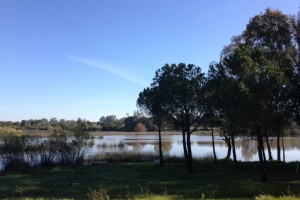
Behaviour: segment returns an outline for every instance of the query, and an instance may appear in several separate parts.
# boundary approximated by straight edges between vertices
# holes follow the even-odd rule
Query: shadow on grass
[[[184,164],[178,163],[168,163],[163,167],[150,163],[105,164],[86,166],[45,168],[24,173],[17,172],[2,173],[0,177],[0,199],[25,197],[32,198],[54,198],[87,199],[90,192],[104,188],[111,199],[138,198],[152,197],[166,199],[199,199],[204,198],[213,199],[253,199],[257,196],[264,195],[280,196],[300,193],[300,182],[299,175],[295,175],[295,163],[268,163],[269,182],[265,183],[260,182],[259,164],[254,162],[252,163],[239,163],[239,168],[234,168],[230,161],[221,161],[216,164],[210,161],[199,161],[195,163],[195,170],[194,174],[187,174]]]

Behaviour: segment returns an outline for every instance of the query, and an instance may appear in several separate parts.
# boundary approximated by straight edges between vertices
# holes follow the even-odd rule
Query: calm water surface
[[[93,146],[89,148],[87,157],[93,157],[103,153],[131,151],[134,152],[141,152],[158,154],[158,135],[108,135],[101,137],[95,137]],[[257,148],[257,144],[255,139],[250,139],[236,138],[236,147],[237,159],[243,161],[258,161]],[[196,158],[211,156],[213,155],[212,150],[211,136],[207,136],[191,135],[193,157]],[[183,157],[182,136],[180,135],[162,135],[162,141],[163,151],[164,155]],[[300,137],[284,137],[285,157],[285,162],[300,161]],[[227,147],[224,141],[219,137],[215,137],[215,141],[216,153],[219,160],[225,157],[227,153]],[[271,144],[273,159],[277,158],[276,140],[274,139]],[[0,172],[3,168],[2,164],[0,161]],[[283,154],[281,151],[281,158],[283,158]]]
[[[89,155],[92,156],[106,152],[118,152],[129,151],[158,153],[158,135],[109,135],[101,137],[95,137],[94,144],[89,151]],[[236,138],[236,147],[237,159],[243,161],[258,161],[257,148],[257,144],[255,139],[250,139]],[[212,156],[212,145],[210,136],[191,135],[193,157],[197,157]],[[182,137],[181,135],[163,135],[162,138],[163,152],[165,155],[176,156],[183,156]],[[284,139],[285,155],[285,162],[300,160],[300,137],[287,137]],[[227,147],[224,141],[219,137],[215,137],[215,141],[216,153],[218,158],[224,158],[227,153]],[[272,154],[275,160],[277,157],[276,141],[275,139],[271,142]]]

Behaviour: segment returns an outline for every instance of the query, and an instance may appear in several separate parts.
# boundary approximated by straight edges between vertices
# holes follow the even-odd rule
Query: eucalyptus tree
[[[300,63],[295,67],[295,71],[291,82],[292,83],[291,90],[291,96],[294,112],[294,117],[295,121],[298,125],[300,128]]]
[[[297,16],[293,16],[291,17],[291,21],[293,28],[293,38],[295,50],[293,58],[293,75],[291,79],[291,98],[293,106],[294,116],[294,118],[300,128],[300,11]]]
[[[245,43],[250,46],[255,50],[256,54],[255,56],[260,59],[261,68],[259,68],[261,72],[260,79],[266,87],[265,88],[264,95],[266,102],[265,106],[270,109],[274,117],[272,121],[277,123],[273,124],[272,129],[276,132],[278,153],[277,154],[277,159],[280,160],[280,146],[279,141],[284,128],[288,124],[290,103],[288,90],[289,82],[293,72],[292,63],[293,65],[293,55],[295,51],[292,39],[292,34],[293,30],[288,16],[283,14],[279,11],[275,11],[267,9],[265,13],[255,16],[248,25],[243,35],[244,35]]]
[[[174,125],[182,131],[183,145],[185,160],[189,173],[193,173],[192,151],[191,146],[191,134],[196,131],[203,119],[205,113],[204,92],[204,86],[206,79],[200,68],[192,64],[187,64],[181,63],[179,64],[167,64],[156,71],[150,88],[157,90],[159,94],[160,104],[160,108],[164,114]]]
[[[289,109],[288,90],[289,78],[292,73],[290,53],[293,49],[291,34],[291,27],[288,17],[280,12],[267,9],[265,13],[257,15],[251,19],[246,29],[241,36],[235,38],[232,43],[228,46],[223,54],[222,59],[223,64],[238,83],[247,100],[248,114],[247,112],[248,127],[252,133],[256,135],[258,146],[258,152],[262,173],[262,180],[267,182],[267,175],[264,162],[264,152],[263,137],[271,130],[276,131],[279,142],[280,134],[284,127],[288,125],[289,117]]]

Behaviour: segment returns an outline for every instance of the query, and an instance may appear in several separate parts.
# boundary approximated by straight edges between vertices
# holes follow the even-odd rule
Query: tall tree
[[[300,128],[300,11],[297,16],[292,16],[291,19],[292,24],[293,28],[293,38],[295,50],[293,58],[293,75],[291,79],[291,93],[290,93],[293,106],[294,116],[294,118]]]
[[[289,103],[287,87],[288,89],[289,80],[293,72],[292,65],[292,55],[294,52],[292,37],[292,28],[289,17],[276,10],[267,9],[265,13],[255,16],[248,25],[243,35],[244,35],[245,43],[253,48],[257,53],[256,57],[260,57],[260,79],[266,87],[264,97],[265,95],[266,105],[274,117],[273,121],[277,121],[276,125],[271,128],[277,132],[277,147],[278,151],[277,155],[277,159],[280,160],[280,138],[284,128],[287,123]]]
[[[267,182],[267,176],[264,163],[264,151],[263,138],[269,130],[276,129],[278,135],[278,140],[283,129],[288,123],[289,116],[287,111],[289,107],[289,101],[287,97],[288,80],[292,72],[290,54],[293,47],[291,37],[291,28],[288,17],[280,12],[267,9],[265,13],[262,13],[252,18],[243,34],[235,39],[226,49],[227,51],[223,54],[222,61],[232,75],[238,82],[241,90],[247,97],[247,101],[249,112],[247,115],[251,132],[255,134],[258,142],[258,153],[262,171],[262,180]],[[270,121],[276,120],[278,127],[274,126]]]
[[[233,156],[233,160],[236,167],[237,165],[237,161],[235,143],[235,138],[236,136],[246,132],[244,129],[245,125],[244,126],[245,120],[243,120],[244,116],[245,100],[237,81],[232,77],[228,71],[225,71],[229,68],[224,67],[222,63],[216,63],[211,65],[209,69],[207,86],[208,90],[206,93],[207,97],[207,102],[210,107],[213,107],[215,114],[213,115],[218,115],[220,122],[220,126],[222,133],[227,139],[228,148],[230,150],[232,148]]]
[[[139,93],[139,97],[137,100],[137,105],[143,112],[152,117],[152,118],[154,122],[158,127],[159,143],[159,155],[160,165],[163,166],[163,156],[162,147],[161,132],[164,120],[165,120],[165,114],[163,109],[162,108],[162,101],[161,94],[157,87],[151,87],[153,88],[146,87],[143,91]]]
[[[160,93],[161,104],[161,108],[169,120],[170,119],[174,124],[177,127],[182,131],[184,155],[185,155],[185,160],[189,173],[193,173],[192,153],[191,144],[191,134],[196,131],[203,119],[205,109],[203,88],[205,81],[204,73],[201,72],[201,68],[191,64],[180,63],[179,65],[173,64],[171,65],[167,64],[160,69],[156,71],[151,88],[157,88]]]

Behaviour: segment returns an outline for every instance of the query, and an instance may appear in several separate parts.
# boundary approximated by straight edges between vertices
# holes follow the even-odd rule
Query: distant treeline
[[[147,117],[143,115],[139,112],[135,110],[133,116],[129,116],[118,119],[115,115],[102,116],[97,122],[92,122],[88,120],[82,119],[80,118],[76,120],[71,120],[52,118],[49,120],[45,118],[39,119],[34,119],[18,121],[15,122],[11,121],[0,121],[0,127],[10,127],[19,130],[31,130],[50,131],[56,128],[63,127],[70,127],[68,128],[74,127],[78,124],[85,124],[86,131],[119,131],[138,132],[153,131],[157,131],[157,126],[153,122],[152,118]],[[167,129],[173,129],[170,125]]]

